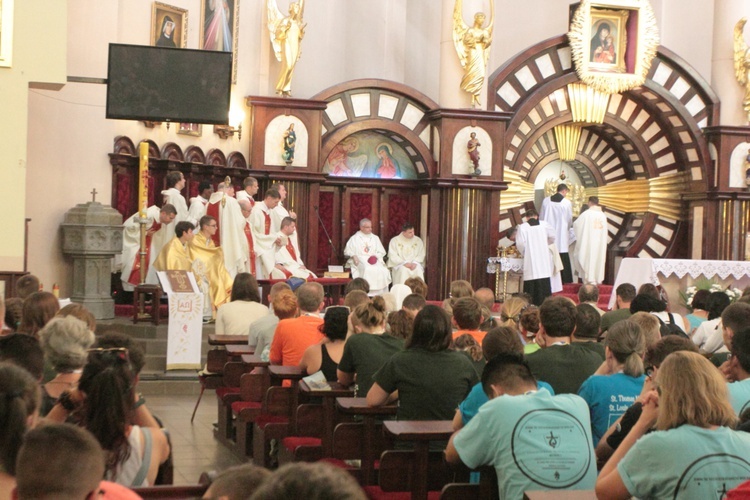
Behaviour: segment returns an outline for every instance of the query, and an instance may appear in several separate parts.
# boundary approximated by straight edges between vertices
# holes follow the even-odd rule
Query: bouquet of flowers
[[[733,303],[742,296],[742,292],[740,289],[730,286],[725,289],[718,282],[704,278],[700,278],[691,286],[687,287],[684,291],[680,291],[680,296],[685,306],[692,310],[692,304],[693,298],[698,290],[706,290],[712,293],[715,292],[724,292],[730,299],[730,303]]]

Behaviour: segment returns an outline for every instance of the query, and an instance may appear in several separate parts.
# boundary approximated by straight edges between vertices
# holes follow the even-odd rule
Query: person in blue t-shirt
[[[483,373],[482,384],[485,391],[492,399],[480,408],[476,416],[462,429],[453,434],[445,451],[446,460],[451,463],[462,463],[471,468],[491,464],[496,470],[500,498],[514,500],[523,498],[525,490],[591,490],[596,480],[596,463],[591,442],[588,408],[580,396],[568,394],[553,396],[545,389],[537,389],[537,384],[526,361],[518,354],[500,354],[489,361]]]
[[[630,432],[603,468],[596,483],[596,493],[598,499],[626,499],[631,497],[660,499],[665,498],[695,499],[724,498],[726,492],[750,478],[750,434],[732,430],[738,420],[729,401],[727,385],[719,371],[701,354],[684,351],[671,353],[664,361],[656,376],[657,391],[651,391],[644,400],[641,416]],[[654,425],[657,431],[645,435]]]
[[[600,369],[583,383],[577,394],[587,402],[590,409],[592,428],[593,444],[596,445],[607,430],[635,401],[641,393],[645,380],[643,358],[645,351],[645,337],[639,326],[630,320],[624,320],[615,324],[610,328],[605,344],[605,362]]]
[[[524,355],[524,347],[515,328],[507,326],[492,328],[485,336],[482,342],[482,352],[487,362],[499,354],[511,354]],[[481,406],[490,400],[485,393],[480,382],[475,385],[464,400],[460,403],[453,420],[453,429],[458,430],[467,424],[476,414]],[[553,396],[555,392],[547,382],[537,381],[538,388],[546,388]]]
[[[728,385],[731,403],[738,417],[741,416],[750,409],[750,328],[745,328],[736,332],[728,343],[732,355],[728,362],[728,369],[730,377],[735,381]]]

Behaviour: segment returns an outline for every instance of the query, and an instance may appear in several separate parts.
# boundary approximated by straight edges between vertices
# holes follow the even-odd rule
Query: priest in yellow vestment
[[[201,218],[199,224],[200,230],[188,244],[189,255],[193,262],[192,269],[200,287],[207,285],[210,297],[210,302],[214,316],[219,306],[229,301],[232,289],[233,281],[225,266],[222,248],[216,246],[212,239],[213,234],[217,229],[217,223],[214,217],[208,215]]]
[[[154,263],[154,268],[158,271],[177,270],[192,271],[192,260],[188,251],[188,243],[193,239],[195,226],[191,222],[185,221],[180,221],[175,226],[175,237],[163,247]]]

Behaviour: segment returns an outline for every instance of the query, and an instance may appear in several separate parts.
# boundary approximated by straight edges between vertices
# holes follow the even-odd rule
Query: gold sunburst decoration
[[[567,91],[573,123],[602,124],[608,107],[611,94],[602,92],[582,83],[572,83],[567,86]]]
[[[554,133],[557,145],[558,153],[560,160],[565,161],[572,161],[576,159],[576,155],[581,134],[581,126],[572,124],[562,124],[554,127]]]
[[[619,93],[638,87],[644,83],[659,45],[659,32],[653,10],[648,0],[612,0],[604,1],[582,0],[573,18],[568,35],[575,69],[581,81],[599,91],[607,93]],[[635,39],[628,40],[629,35]]]
[[[504,181],[509,183],[507,191],[502,192],[500,204],[500,211],[506,211],[520,206],[527,202],[534,200],[535,192],[534,184],[527,181],[523,178],[520,172],[509,169],[504,169]]]
[[[680,194],[689,191],[690,174],[684,172],[673,175],[661,176],[656,178],[620,181],[602,187],[586,189],[586,196],[598,196],[602,205],[626,213],[639,213],[650,212],[676,220],[685,220],[687,216]]]

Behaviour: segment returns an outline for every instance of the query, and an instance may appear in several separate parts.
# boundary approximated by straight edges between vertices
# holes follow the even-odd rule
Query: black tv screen
[[[225,52],[182,49],[120,44],[110,44],[109,49],[106,118],[165,122],[165,121],[212,124],[227,124],[230,101],[232,53]]]

